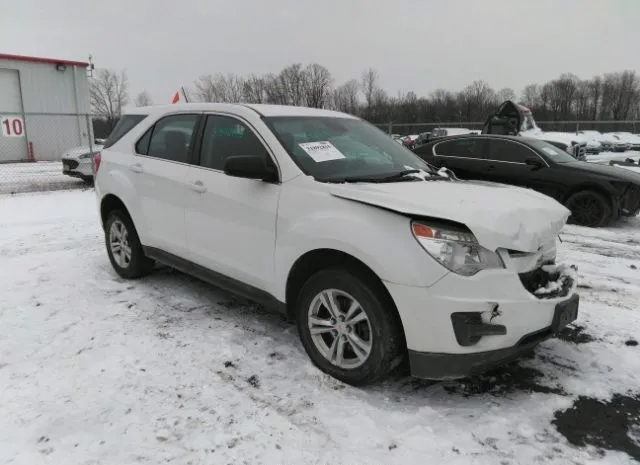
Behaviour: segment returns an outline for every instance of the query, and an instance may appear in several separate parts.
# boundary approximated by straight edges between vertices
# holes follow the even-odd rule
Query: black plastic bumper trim
[[[453,354],[409,351],[409,361],[412,376],[419,378],[438,380],[457,379],[479,374],[519,358],[533,349],[540,343],[552,336],[551,328],[546,328],[526,335],[514,346],[503,349],[475,353]]]
[[[507,335],[507,328],[503,325],[482,323],[481,312],[456,312],[451,315],[451,318],[455,336],[458,344],[464,347],[476,344],[483,336],[502,335]]]

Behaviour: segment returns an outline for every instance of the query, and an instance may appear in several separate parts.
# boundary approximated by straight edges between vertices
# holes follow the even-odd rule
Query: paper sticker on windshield
[[[554,149],[547,147],[543,147],[542,150],[549,155],[557,155],[558,153],[558,151]]]
[[[332,144],[327,141],[320,141],[316,142],[299,143],[298,145],[316,162],[323,162],[333,160],[342,159],[346,157]]]

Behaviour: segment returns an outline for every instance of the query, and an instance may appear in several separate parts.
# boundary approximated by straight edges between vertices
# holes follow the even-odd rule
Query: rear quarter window
[[[435,153],[439,156],[448,156],[462,158],[484,159],[487,146],[487,141],[478,139],[457,139],[455,140],[445,141],[435,145]]]
[[[145,119],[147,115],[123,115],[120,119],[114,128],[105,142],[104,147],[105,149],[110,147],[113,145],[143,120]]]

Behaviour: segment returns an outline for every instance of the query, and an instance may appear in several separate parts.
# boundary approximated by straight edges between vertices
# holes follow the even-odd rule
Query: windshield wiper
[[[351,183],[359,182],[374,183],[399,182],[406,181],[422,181],[422,178],[414,177],[408,177],[409,174],[420,173],[422,170],[414,169],[409,169],[381,177],[355,176],[349,176],[323,180],[324,182],[339,183],[344,183],[342,182]]]

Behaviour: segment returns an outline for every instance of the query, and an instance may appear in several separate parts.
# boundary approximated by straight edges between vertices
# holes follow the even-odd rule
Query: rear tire
[[[322,371],[345,383],[356,386],[370,384],[387,378],[402,362],[404,339],[391,302],[371,281],[355,272],[339,268],[318,271],[302,287],[296,303],[296,320],[302,344],[314,364]]]
[[[130,217],[124,210],[114,210],[109,213],[105,226],[105,242],[110,262],[117,273],[122,277],[126,279],[135,279],[147,275],[153,271],[155,263],[145,255],[136,230]]]
[[[572,212],[568,223],[591,227],[600,227],[609,225],[612,221],[614,217],[613,211],[610,199],[598,192],[589,190],[584,190],[574,194],[566,201],[565,206]]]

